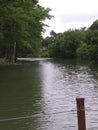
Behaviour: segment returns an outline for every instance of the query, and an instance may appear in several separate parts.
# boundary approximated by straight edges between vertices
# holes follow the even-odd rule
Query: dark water
[[[76,96],[81,96],[85,98],[86,121],[87,130],[98,130],[98,65],[94,64],[75,61],[53,60],[36,59],[35,61],[28,63],[14,65],[0,66],[0,130],[78,130],[77,123],[76,100]]]

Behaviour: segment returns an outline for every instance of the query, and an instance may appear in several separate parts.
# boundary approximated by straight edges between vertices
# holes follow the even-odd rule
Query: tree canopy
[[[93,60],[98,61],[98,20],[97,20],[87,29],[84,27],[80,29],[74,29],[76,30],[69,29],[71,30],[66,31],[63,33],[57,33],[53,31],[50,32],[51,36],[47,38],[47,36],[43,41],[43,45],[46,45],[47,43],[48,48],[48,52],[51,57],[58,58],[58,57],[61,58],[79,58],[87,60]]]
[[[46,9],[41,6],[38,4],[38,0],[8,0],[0,0],[0,47],[1,53],[0,51],[0,56],[6,57],[8,59],[12,60],[13,58],[13,48],[15,48],[15,43],[16,45],[17,55],[23,56],[22,55],[22,53],[26,55],[26,53],[31,53],[36,56],[40,45],[41,33],[44,31],[43,26],[45,26],[43,22],[43,21],[48,18],[49,20],[51,17],[49,14],[50,9],[48,8]],[[23,48],[23,53],[22,51]],[[14,53],[16,54],[16,52]],[[16,57],[16,55],[14,56]]]
[[[90,25],[89,29],[94,30],[98,30],[98,20],[95,20],[91,26]]]

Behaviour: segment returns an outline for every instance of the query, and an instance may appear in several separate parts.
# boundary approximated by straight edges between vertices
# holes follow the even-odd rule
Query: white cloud
[[[98,0],[39,0],[39,4],[46,8],[48,7],[52,9],[53,10],[49,13],[55,17],[50,20],[46,20],[45,23],[46,23],[51,27],[47,28],[46,29],[46,34],[44,35],[49,35],[50,31],[53,30],[58,33],[59,32],[64,32],[66,30],[76,28],[85,27],[83,26],[89,27],[92,23],[94,21],[98,18]]]

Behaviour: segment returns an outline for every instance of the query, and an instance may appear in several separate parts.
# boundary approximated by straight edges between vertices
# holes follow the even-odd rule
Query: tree
[[[54,57],[70,58],[75,58],[76,56],[76,51],[79,46],[84,40],[85,34],[85,30],[81,29],[83,30],[70,30],[65,32],[61,34],[56,34],[56,36],[52,38],[54,39],[49,49],[50,55]]]
[[[77,51],[75,52],[77,52],[77,56],[82,59],[88,59],[88,55],[89,57],[88,52],[88,45],[85,43],[81,44],[81,45],[78,49],[77,47]]]
[[[49,45],[52,44],[52,38],[51,37],[47,37],[43,39],[41,43],[42,45],[42,49],[44,47],[48,49]]]
[[[98,60],[98,46],[96,45],[89,45],[85,43],[83,43],[77,50],[77,56],[82,59],[87,60],[96,60],[94,61]]]
[[[86,36],[85,41],[87,44],[94,45],[98,45],[98,30],[92,30],[88,29],[86,33]]]
[[[47,18],[49,18],[50,20],[51,16],[49,14],[50,9],[48,8],[46,9],[39,5],[37,0],[16,0],[15,1],[11,0],[0,0],[0,34],[3,35],[3,47],[5,51],[2,50],[2,54],[5,55],[6,58],[14,62],[16,61],[17,57],[17,55],[15,54],[19,53],[20,50],[19,49],[21,45],[22,44],[27,43],[27,48],[29,44],[32,48],[34,49],[31,49],[36,51],[33,53],[37,53],[40,45],[41,33],[43,30],[43,25],[44,27],[43,21]],[[2,39],[1,36],[0,39]],[[26,44],[25,45],[26,47]]]
[[[98,30],[98,20],[94,21],[93,23],[89,28],[89,29],[94,30]]]
[[[82,33],[86,34],[85,33],[85,31],[83,30],[70,30],[72,31],[68,31],[63,34],[65,35],[64,38],[65,36],[64,41],[64,45],[62,46],[62,50],[63,49],[65,54],[64,55],[65,58],[75,58],[76,56],[76,51],[79,46],[83,41],[84,39],[84,35]]]
[[[94,21],[92,25],[88,28],[85,41],[87,44],[98,45],[98,20]]]
[[[63,43],[63,34],[59,33],[57,34],[53,37],[52,38],[52,42],[49,47],[49,55],[52,57],[56,57],[54,58],[58,57],[62,57],[62,48],[61,47]]]
[[[96,22],[95,20],[91,26],[90,26],[86,32],[85,42],[86,44],[81,45],[77,50],[77,54],[80,58],[84,59],[93,60],[98,60],[98,20],[96,20]]]
[[[56,32],[52,30],[50,32],[51,37],[54,37],[56,34]]]

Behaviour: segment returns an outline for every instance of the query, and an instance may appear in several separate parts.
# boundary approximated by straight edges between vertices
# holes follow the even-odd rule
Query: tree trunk
[[[16,42],[14,42],[13,53],[12,57],[12,61],[13,63],[17,62],[16,49]]]

